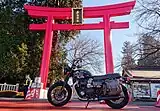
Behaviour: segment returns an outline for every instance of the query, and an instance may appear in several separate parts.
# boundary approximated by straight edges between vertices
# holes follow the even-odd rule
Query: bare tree
[[[138,41],[138,45],[136,46],[138,46],[137,50],[138,48],[137,55],[139,56],[138,65],[143,66],[159,66],[160,64],[159,60],[160,61],[159,55],[160,57],[160,41],[154,38],[155,37],[147,36],[143,36],[139,38]]]
[[[77,39],[71,41],[66,47],[68,56],[67,55],[67,59],[71,62],[76,59],[81,59],[82,61],[82,67],[85,68],[89,68],[89,69],[94,71],[97,72],[101,72],[101,69],[103,62],[102,63],[103,57],[103,48],[102,46],[98,41],[94,40],[84,37],[80,37],[76,38]]]
[[[155,61],[156,64],[159,59],[160,45],[160,11],[160,0],[138,0],[137,2],[137,6],[135,10],[136,20],[141,29],[141,32],[138,34],[139,38],[137,44],[138,48],[137,49],[137,56],[140,56],[139,61],[143,61],[149,59],[147,60],[151,59]]]
[[[137,6],[135,10],[136,14],[135,12],[136,16],[136,20],[139,26],[144,29],[142,32],[143,36],[144,34],[146,35],[154,37],[157,36],[159,37],[160,33],[160,28],[159,30],[160,24],[160,1],[158,0],[138,0]]]

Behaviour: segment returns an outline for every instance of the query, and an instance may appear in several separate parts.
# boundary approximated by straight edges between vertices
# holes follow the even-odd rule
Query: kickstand
[[[87,104],[85,108],[87,109],[88,106],[90,102],[89,98]]]

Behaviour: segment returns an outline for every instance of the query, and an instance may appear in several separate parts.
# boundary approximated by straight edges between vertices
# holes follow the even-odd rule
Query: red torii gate
[[[50,59],[52,45],[53,33],[54,30],[104,30],[104,39],[105,59],[106,69],[106,73],[113,73],[114,71],[113,59],[112,54],[112,47],[110,39],[110,33],[111,29],[118,29],[129,28],[129,22],[118,22],[110,21],[110,18],[113,17],[118,16],[129,15],[134,6],[136,2],[137,1],[133,1],[129,2],[112,5],[93,7],[84,7],[83,10],[83,17],[86,18],[103,18],[103,22],[91,24],[74,25],[70,24],[54,24],[54,20],[57,19],[72,19],[72,8],[53,8],[45,7],[33,6],[25,5],[24,7],[28,12],[29,15],[36,18],[44,17],[47,18],[47,22],[42,24],[30,24],[30,30],[46,30],[44,42],[44,48],[43,53],[41,66],[40,75],[42,83],[44,83],[44,87],[42,88],[46,88],[46,83],[48,76],[48,74]]]

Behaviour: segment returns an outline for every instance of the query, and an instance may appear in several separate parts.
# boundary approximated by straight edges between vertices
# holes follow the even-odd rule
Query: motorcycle
[[[64,80],[63,81],[59,81],[50,86],[47,94],[48,102],[57,107],[60,107],[66,104],[70,101],[72,94],[72,92],[73,88],[76,92],[78,96],[79,100],[84,101],[82,100],[87,101],[87,102],[86,109],[90,101],[99,101],[104,100],[107,105],[114,109],[120,109],[127,105],[129,101],[129,97],[127,89],[124,85],[124,83],[127,83],[125,78],[121,77],[120,74],[116,73],[103,75],[99,76],[92,76],[92,75],[89,71],[81,69],[80,70],[81,66],[80,63],[83,61],[79,59],[76,60],[75,59],[71,67],[68,66],[64,68],[64,73],[66,76]],[[72,88],[68,83],[70,77],[71,78],[72,76],[73,84]]]

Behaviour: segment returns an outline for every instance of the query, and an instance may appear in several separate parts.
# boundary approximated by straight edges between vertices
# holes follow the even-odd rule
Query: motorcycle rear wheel
[[[70,99],[72,94],[72,90],[70,86],[67,84],[66,83],[64,87],[64,82],[60,81],[62,82],[58,82],[54,84],[50,87],[48,91],[47,96],[49,103],[50,103],[55,106],[58,107],[64,106],[64,105],[68,103]],[[55,91],[55,94],[53,94],[53,91],[56,90],[57,90],[57,92]],[[60,87],[59,89],[55,89],[59,87]],[[66,95],[67,93],[67,97]],[[62,88],[64,89],[61,89]],[[55,97],[52,97],[53,96]],[[66,98],[63,98],[64,97]]]
[[[124,107],[128,104],[129,100],[129,97],[128,92],[125,86],[122,85],[122,90],[124,91],[122,91],[124,98],[121,98],[117,100],[105,100],[106,104],[112,108],[115,109],[120,109]],[[120,101],[121,102],[116,102],[116,101]]]

